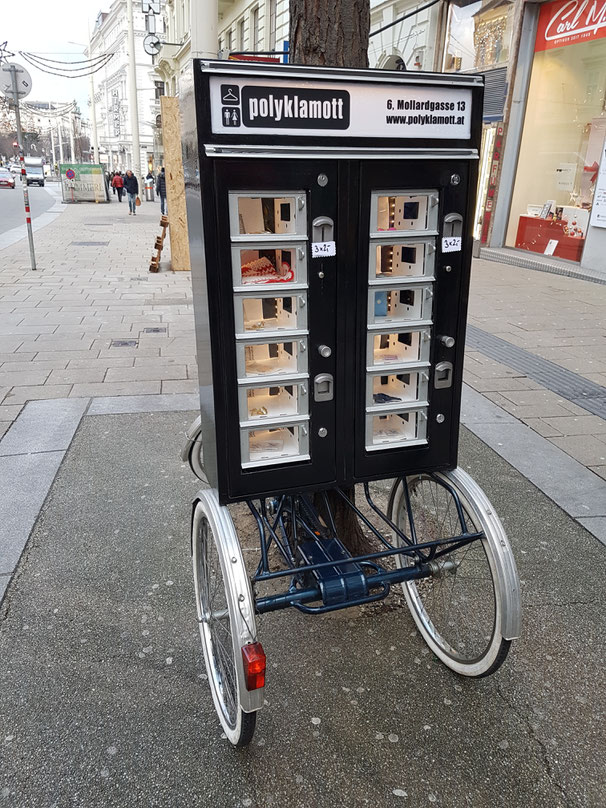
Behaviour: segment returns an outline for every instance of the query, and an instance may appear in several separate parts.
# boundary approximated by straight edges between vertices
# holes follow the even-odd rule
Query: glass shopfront
[[[533,64],[506,241],[507,246],[579,262],[583,253],[606,131],[606,0],[584,3],[579,0],[556,0],[542,5],[540,9]]]

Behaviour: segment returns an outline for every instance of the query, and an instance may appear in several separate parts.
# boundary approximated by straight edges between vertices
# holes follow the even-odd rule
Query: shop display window
[[[375,245],[371,244],[370,252],[371,256],[370,279],[388,281],[392,279],[426,276],[432,276],[434,267],[434,248],[432,242],[428,241],[407,240],[396,244],[379,243]]]
[[[426,410],[410,410],[403,412],[367,416],[367,426],[366,433],[367,449],[388,448],[414,443],[415,445],[426,442]]]
[[[270,296],[248,297],[235,297],[236,332],[240,333],[287,330],[300,330],[306,328],[306,299],[304,295],[278,297]]]
[[[295,425],[246,430],[242,430],[241,437],[242,468],[253,466],[280,463],[296,460],[308,459],[308,437],[307,426],[297,424]]]
[[[429,348],[429,332],[425,330],[416,330],[397,333],[387,333],[371,334],[369,338],[372,346],[370,359],[373,365],[386,365],[420,361],[424,361],[428,358]]]
[[[270,421],[277,418],[290,417],[307,413],[307,392],[306,385],[294,383],[280,385],[249,388],[245,388],[240,391],[241,397],[241,419],[249,421]]]
[[[513,190],[506,240],[507,246],[577,262],[581,261],[589,224],[600,162],[606,135],[606,116],[604,112],[604,88],[606,84],[606,38],[596,38],[555,45],[553,40],[545,41],[545,21],[540,21],[527,99],[525,117]],[[548,21],[554,13],[553,3],[545,3],[539,13]]]
[[[297,341],[262,343],[254,343],[246,345],[238,344],[240,355],[243,359],[245,377],[250,377],[272,375],[279,375],[297,373],[299,369],[298,365],[299,357],[305,355],[305,341]]]
[[[305,263],[306,249],[302,246],[285,246],[281,247],[270,245],[235,245],[232,249],[234,283],[236,287],[244,286],[292,283],[301,281],[305,276]]]
[[[405,193],[390,195],[379,193],[373,195],[372,202],[371,229],[376,232],[391,231],[405,232],[435,230],[437,223],[437,205],[438,197],[436,192]]]
[[[427,400],[428,372],[423,370],[385,375],[374,375],[368,377],[367,406],[375,408],[379,407],[392,409],[403,403],[407,403]]]
[[[431,286],[417,285],[397,289],[385,288],[369,290],[369,302],[368,323],[375,323],[417,320],[430,320],[431,316],[432,300]]]
[[[304,234],[306,230],[306,212],[305,195],[301,193],[287,193],[279,195],[244,194],[232,193],[230,197],[230,213],[232,236],[255,235],[291,235]]]

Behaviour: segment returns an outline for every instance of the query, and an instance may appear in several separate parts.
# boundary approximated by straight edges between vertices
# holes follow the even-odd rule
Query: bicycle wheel
[[[245,746],[252,740],[256,721],[256,712],[263,704],[263,689],[247,690],[242,654],[243,647],[256,641],[256,634],[252,596],[242,557],[241,550],[229,511],[219,503],[215,492],[211,489],[199,493],[192,520],[192,555],[197,614],[208,679],[216,711],[226,736],[234,746]]]
[[[469,475],[459,468],[451,472],[413,475],[407,478],[411,512],[418,543],[455,537],[464,533],[453,493],[458,497],[468,532],[483,532],[483,538],[453,550],[429,563],[431,576],[403,583],[404,595],[416,625],[429,647],[440,660],[458,674],[478,678],[492,674],[504,662],[513,639],[519,636],[520,616],[519,583],[514,559],[504,529],[485,495]],[[390,511],[394,522],[407,536],[411,536],[410,523],[403,484],[399,480],[395,485],[390,498]],[[416,562],[411,558],[399,556],[397,563],[410,565]]]

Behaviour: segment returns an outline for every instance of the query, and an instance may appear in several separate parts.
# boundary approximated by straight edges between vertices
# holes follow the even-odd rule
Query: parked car
[[[20,174],[21,172],[21,168],[19,163],[15,162],[9,164],[8,169],[13,175]]]
[[[9,170],[4,168],[0,168],[0,187],[8,187],[14,189],[15,187],[15,178]]]

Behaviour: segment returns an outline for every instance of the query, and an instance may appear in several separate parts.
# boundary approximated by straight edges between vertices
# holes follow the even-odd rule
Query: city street
[[[0,235],[24,224],[25,218],[23,194],[21,182],[17,174],[15,190],[0,188]],[[56,202],[55,190],[60,191],[59,183],[47,183],[44,188],[32,185],[28,188],[32,218],[33,220],[50,209]]]
[[[5,434],[0,443],[0,711],[4,717],[0,805],[22,808],[193,805],[241,806],[396,805],[590,807],[600,804],[605,769],[603,641],[606,502],[604,419],[598,413],[604,384],[606,286],[481,260],[474,263],[463,406],[460,462],[486,490],[509,533],[521,577],[524,629],[504,666],[492,678],[461,681],[427,651],[400,599],[317,619],[291,612],[262,617],[258,630],[268,656],[268,684],[252,747],[235,752],[223,738],[210,696],[196,626],[189,549],[190,502],[199,485],[177,454],[198,405],[190,275],[167,271],[168,249],[160,273],[148,273],[149,256],[159,227],[159,204],[144,202],[133,219],[124,205],[112,204],[65,206],[35,237],[41,268],[32,274],[24,239],[0,251],[0,424]],[[240,535],[251,536],[247,513],[241,506],[233,510]],[[566,300],[566,323],[554,316]],[[594,386],[583,400],[583,381]]]

